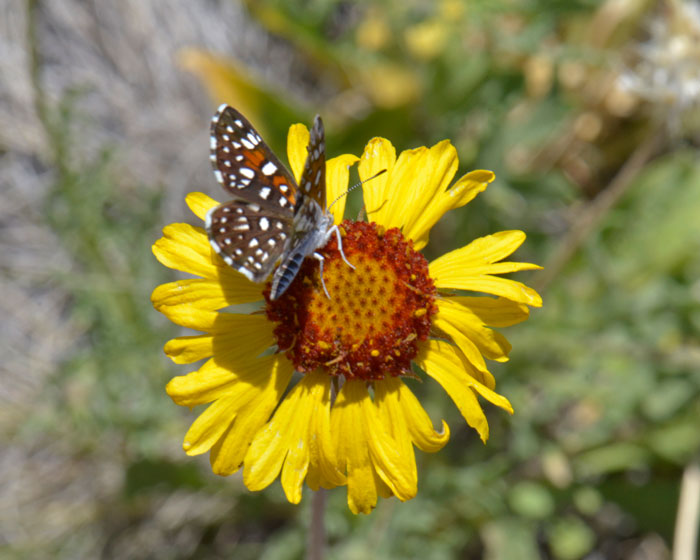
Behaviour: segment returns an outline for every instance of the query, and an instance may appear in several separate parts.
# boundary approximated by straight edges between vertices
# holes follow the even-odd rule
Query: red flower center
[[[354,265],[354,270],[343,261],[334,236],[321,252],[325,258],[324,279],[330,298],[326,296],[321,283],[318,261],[307,258],[293,283],[281,298],[274,301],[269,300],[269,286],[265,291],[267,317],[277,325],[274,331],[278,346],[300,372],[309,372],[323,366],[330,374],[375,381],[389,375],[396,376],[410,373],[410,363],[417,353],[417,343],[428,338],[432,316],[438,311],[434,301],[436,290],[428,272],[428,263],[422,255],[414,250],[411,240],[406,240],[398,228],[387,230],[373,223],[346,221],[342,225],[343,251],[348,261]]]

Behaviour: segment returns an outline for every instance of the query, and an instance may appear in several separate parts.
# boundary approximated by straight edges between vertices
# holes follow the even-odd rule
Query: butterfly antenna
[[[340,195],[328,206],[328,210],[330,210],[334,204],[342,198],[346,196],[353,190],[365,183],[381,175],[388,170],[384,169],[370,177],[357,183],[348,189]]]

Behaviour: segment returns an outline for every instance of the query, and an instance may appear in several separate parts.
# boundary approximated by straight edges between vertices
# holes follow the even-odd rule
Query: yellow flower
[[[246,487],[260,491],[279,477],[289,502],[299,503],[304,481],[314,490],[347,485],[348,505],[354,513],[371,511],[380,496],[409,500],[418,492],[414,446],[429,453],[441,449],[450,437],[445,421],[438,432],[409,387],[413,362],[444,387],[466,420],[486,441],[489,428],[477,396],[513,413],[509,401],[494,391],[495,382],[484,360],[506,361],[510,346],[504,337],[490,328],[508,326],[527,319],[529,306],[541,306],[541,299],[533,289],[499,274],[539,268],[529,263],[503,262],[526,238],[521,231],[506,231],[478,239],[429,263],[418,251],[427,244],[430,230],[446,211],[467,204],[495,178],[490,171],[472,171],[450,186],[458,165],[456,151],[449,141],[396,154],[391,142],[377,137],[369,142],[358,164],[361,179],[385,169],[363,192],[369,222],[342,221],[343,251],[355,269],[344,264],[334,238],[322,250],[325,260],[324,280],[331,299],[321,287],[317,261],[307,258],[291,287],[276,301],[269,300],[269,285],[251,282],[228,266],[212,251],[204,229],[184,224],[170,224],[152,248],[161,264],[196,276],[157,287],[152,296],[153,305],[175,323],[202,333],[173,339],[165,345],[165,353],[178,364],[207,360],[197,371],[172,379],[166,391],[177,404],[191,407],[209,404],[186,433],[183,448],[189,456],[209,452],[213,472],[226,476],[242,468]],[[347,188],[349,167],[359,158],[345,155],[327,161],[327,188],[329,201]],[[301,124],[290,128],[287,154],[296,178],[302,173],[309,133]],[[217,202],[199,192],[186,197],[189,207],[201,220]],[[260,301],[264,312],[242,313],[227,307]],[[342,220],[343,208],[341,202],[332,208],[336,223]],[[456,295],[455,290],[486,293],[497,297]]]

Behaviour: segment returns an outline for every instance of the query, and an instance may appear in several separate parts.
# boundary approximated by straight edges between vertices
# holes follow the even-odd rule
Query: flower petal
[[[422,347],[415,361],[425,372],[441,384],[455,403],[469,425],[475,428],[484,442],[488,439],[489,430],[487,421],[482,409],[473,391],[475,391],[494,404],[512,413],[512,407],[506,398],[496,393],[472,376],[469,364],[461,359],[456,349],[447,342],[435,340],[428,340]]]
[[[372,221],[376,221],[388,229],[395,227],[401,228],[407,220],[415,217],[415,213],[420,211],[420,207],[416,205],[415,201],[423,196],[424,186],[428,178],[425,172],[429,151],[425,146],[414,149],[402,151],[389,173],[388,181],[390,192],[381,220],[377,219]],[[372,185],[368,185],[368,190],[374,187]]]
[[[473,346],[479,355],[483,355],[490,360],[507,361],[511,346],[509,342],[500,334],[486,327],[480,318],[467,307],[460,304],[450,298],[445,298],[438,301],[438,314],[435,319],[440,318],[440,325],[436,325],[452,337],[465,355],[474,366],[482,372],[486,367],[482,358],[477,365],[470,352]],[[452,330],[456,331],[461,336],[466,338],[471,345],[467,345],[466,350],[464,342],[454,336]],[[446,329],[445,322],[453,330]]]
[[[363,195],[366,211],[370,221],[383,224],[387,210],[387,205],[394,195],[388,192],[388,186],[392,184],[389,179],[391,172],[396,160],[395,148],[388,140],[381,138],[373,138],[367,145],[360,160],[358,168],[360,179],[364,181],[383,170],[387,172],[373,179],[363,187]]]
[[[464,307],[468,309],[481,320],[482,324],[497,327],[506,327],[514,325],[526,320],[529,316],[529,309],[527,306],[502,297],[497,298],[485,297],[448,297],[444,299]]]
[[[291,379],[293,372],[293,366],[284,356],[276,355],[272,357],[272,367],[268,374],[268,381],[265,387],[261,388],[257,397],[241,408],[235,421],[212,449],[210,457],[213,472],[223,476],[231,474],[240,468],[251,442],[257,433],[267,421],[282,397]]]
[[[349,177],[349,167],[359,160],[357,156],[346,154],[328,160],[326,164],[326,192],[328,205],[333,205],[330,209],[334,216],[334,223],[339,224],[343,219],[347,197],[342,195],[347,192]]]
[[[430,274],[438,288],[447,288],[471,290],[505,297],[514,301],[538,307],[542,305],[542,300],[536,291],[518,282],[493,276],[493,274],[540,268],[530,263],[496,262],[508,256],[520,246],[525,238],[525,233],[518,231],[505,231],[477,239],[465,247],[446,254],[430,263]]]
[[[404,222],[403,227],[404,234],[411,238],[410,234],[415,223],[421,220],[425,213],[447,189],[458,167],[458,160],[456,150],[449,140],[443,140],[428,150],[424,168],[419,172],[423,180],[420,189],[415,189],[410,195],[410,205],[406,207],[414,209]]]
[[[236,280],[232,282],[222,282],[216,279],[186,279],[160,285],[154,291],[151,297],[154,307],[158,309],[183,305],[188,306],[193,305],[206,310],[216,310],[233,305],[258,301],[262,299],[261,285],[249,281],[241,275],[236,275]]]
[[[309,143],[310,134],[308,128],[302,124],[294,124],[289,129],[287,141],[287,156],[294,177],[298,184],[302,174],[308,154],[307,148]]]
[[[208,407],[203,413],[198,416],[189,429],[183,441],[183,450],[189,455],[193,456],[207,452],[220,438],[234,420],[242,404],[239,399],[231,398],[220,398]]]
[[[220,283],[228,295],[235,300],[237,296],[230,296],[239,292],[241,301],[245,300],[254,301],[262,299],[260,285],[255,284],[226,264],[212,249],[204,229],[186,224],[181,223],[168,225],[163,230],[164,236],[156,241],[152,246],[152,250],[157,259],[165,266]],[[254,299],[250,299],[256,291],[260,294]],[[155,303],[156,291],[151,298]]]
[[[331,411],[331,428],[340,469],[347,472],[348,496],[348,505],[353,512],[369,513],[376,504],[378,491],[387,494],[377,483],[376,476],[391,490],[402,502],[415,496],[416,488],[413,482],[412,471],[414,467],[410,458],[402,457],[397,450],[397,444],[389,435],[378,417],[376,409],[370,398],[364,382],[360,380],[348,380],[343,386]]]
[[[433,326],[449,337],[455,342],[466,358],[481,374],[488,374],[488,369],[479,348],[464,330],[453,324],[449,319],[448,312],[444,311],[445,305],[438,301],[438,313],[433,319]]]
[[[188,337],[180,337],[169,341],[164,348],[166,354],[176,363],[191,363],[215,354],[219,356],[257,355],[274,344],[273,325],[263,316],[206,312],[194,313],[182,315],[188,318],[196,316],[202,321],[183,325],[207,332],[211,335]],[[176,322],[177,324],[185,323],[184,319]]]
[[[435,284],[437,288],[447,288],[467,290],[491,294],[536,307],[541,307],[542,303],[541,297],[535,290],[522,283],[513,280],[487,275],[479,276],[467,276],[457,279],[451,278],[443,279],[436,279]]]
[[[177,223],[166,226],[163,230],[164,236],[156,241],[152,247],[152,251],[160,263],[167,267],[207,278],[213,278],[216,274],[216,267],[211,258],[212,250],[204,230],[184,223]]]
[[[318,372],[305,375],[285,398],[271,420],[255,437],[245,458],[244,481],[250,490],[260,490],[272,483],[282,469],[281,482],[288,500],[292,503],[299,503],[302,496],[302,485],[311,464],[318,469],[325,484],[329,486],[343,485],[346,478],[335,468],[335,457],[330,436],[330,379],[328,375]]]
[[[452,251],[433,261],[432,265],[449,269],[453,268],[466,267],[470,268],[498,262],[510,255],[519,248],[526,238],[525,233],[517,230],[498,232],[494,234],[478,238],[462,248]]]
[[[435,452],[441,449],[447,442],[450,434],[448,425],[442,420],[442,432],[437,432],[434,428],[431,420],[417,399],[404,382],[397,378],[389,377],[374,383],[375,391],[375,403],[384,425],[397,442],[404,438],[426,452]],[[399,444],[403,451],[404,445]]]
[[[264,386],[267,382],[274,363],[273,356],[258,358],[252,354],[235,356],[233,360],[229,359],[223,359],[218,355],[208,361],[198,370],[183,376],[178,376],[172,379],[166,386],[166,391],[176,404],[190,407],[211,402],[221,397],[230,397],[246,391],[251,387]]]
[[[186,195],[186,202],[191,211],[199,218],[204,221],[208,212],[214,207],[218,206],[219,202],[205,194],[200,192],[192,192]]]
[[[450,189],[438,192],[430,201],[423,211],[419,213],[418,218],[404,229],[404,234],[414,240],[414,246],[418,251],[428,243],[430,230],[447,211],[463,206],[475,198],[477,194],[484,191],[488,185],[496,177],[491,171],[477,170],[466,174],[455,183]],[[450,172],[446,169],[445,176]],[[448,152],[444,157],[450,157]],[[449,163],[449,160],[444,163]]]
[[[178,364],[183,364],[192,363],[209,357],[213,355],[213,335],[205,335],[185,336],[172,339],[166,343],[164,350],[165,354],[174,362]]]

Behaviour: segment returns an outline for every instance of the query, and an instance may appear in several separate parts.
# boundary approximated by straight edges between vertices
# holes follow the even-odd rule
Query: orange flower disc
[[[334,236],[321,252],[324,257],[324,280],[331,299],[326,296],[320,279],[318,261],[307,258],[296,279],[282,297],[275,301],[269,300],[269,286],[265,291],[267,317],[277,324],[274,331],[278,346],[288,357],[298,372],[309,372],[323,366],[331,375],[343,375],[349,379],[379,380],[388,375],[397,376],[410,373],[410,363],[417,353],[417,343],[428,338],[432,317],[437,311],[435,300],[436,289],[429,275],[427,260],[413,248],[413,241],[405,239],[398,227],[386,230],[374,223],[346,221],[342,225],[344,255],[355,269],[348,266],[342,259]]]

